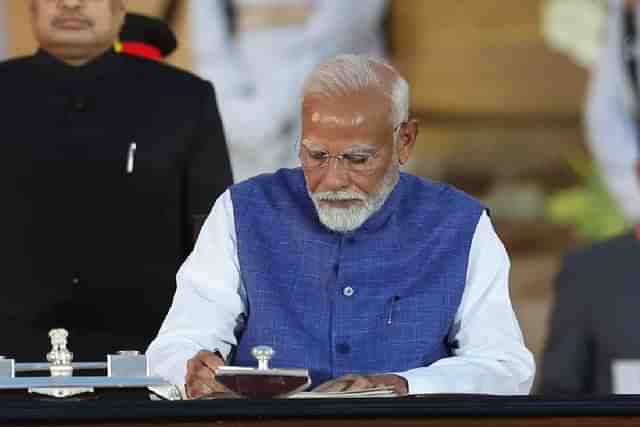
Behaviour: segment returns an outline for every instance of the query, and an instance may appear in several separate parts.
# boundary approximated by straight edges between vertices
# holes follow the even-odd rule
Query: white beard
[[[392,164],[389,171],[385,174],[380,191],[371,194],[367,196],[359,192],[347,191],[325,192],[312,193],[308,190],[310,196],[314,204],[321,223],[330,230],[341,233],[353,231],[360,227],[370,217],[381,208],[395,187],[399,179],[399,171],[398,167]],[[363,205],[359,204],[347,208],[325,207],[321,206],[321,202],[329,200],[359,200],[363,202]]]

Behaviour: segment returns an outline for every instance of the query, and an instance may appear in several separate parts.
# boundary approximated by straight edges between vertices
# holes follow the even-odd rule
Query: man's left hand
[[[322,392],[354,391],[358,391],[388,386],[392,386],[398,395],[404,395],[408,394],[408,386],[407,382],[404,378],[397,375],[390,374],[376,375],[355,375],[351,374],[324,383],[315,388],[313,391]]]

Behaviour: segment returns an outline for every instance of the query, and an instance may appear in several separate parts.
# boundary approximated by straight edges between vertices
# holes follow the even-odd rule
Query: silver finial
[[[73,369],[71,363],[73,359],[73,353],[68,350],[67,345],[68,332],[64,329],[52,329],[49,333],[52,348],[46,357],[50,364],[51,376],[71,376]]]
[[[269,362],[273,357],[275,355],[275,351],[271,347],[267,346],[257,346],[252,348],[251,353],[253,357],[257,359],[258,363],[258,369],[263,370],[269,370]]]

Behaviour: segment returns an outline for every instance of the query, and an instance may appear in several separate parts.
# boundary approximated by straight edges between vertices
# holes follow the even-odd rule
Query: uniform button
[[[78,277],[74,277],[72,280],[73,285],[78,285],[80,283],[80,279]]]
[[[351,297],[354,293],[354,289],[352,287],[348,286],[347,286],[343,288],[343,295],[347,297]]]
[[[340,354],[347,354],[349,353],[351,349],[349,344],[343,343],[341,343],[336,345],[336,352]]]

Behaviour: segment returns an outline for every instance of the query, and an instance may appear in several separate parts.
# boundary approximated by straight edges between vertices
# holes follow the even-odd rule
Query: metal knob
[[[118,355],[125,356],[138,356],[142,353],[140,351],[134,350],[121,350],[117,352]]]
[[[263,370],[269,370],[269,362],[273,357],[275,355],[275,351],[271,347],[267,346],[257,346],[252,348],[251,353],[253,357],[257,359],[258,363],[258,369]]]

